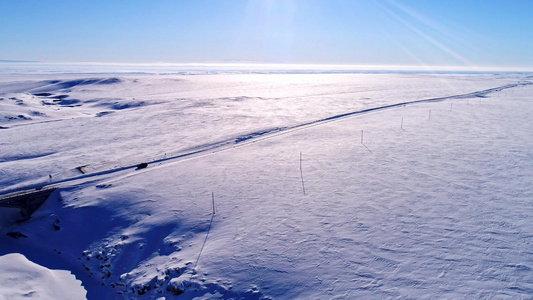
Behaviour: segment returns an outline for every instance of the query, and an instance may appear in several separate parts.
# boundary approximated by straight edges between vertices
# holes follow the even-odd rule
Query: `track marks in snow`
[[[284,127],[278,128],[273,128],[255,132],[243,135],[240,136],[235,139],[235,144],[236,144],[252,139],[259,137],[264,135],[271,134],[285,130],[285,128]]]

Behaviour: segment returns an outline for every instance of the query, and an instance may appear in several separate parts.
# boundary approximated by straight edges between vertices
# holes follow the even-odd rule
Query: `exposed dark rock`
[[[51,98],[56,99],[60,101],[69,97],[69,95],[59,95],[55,96],[51,97]],[[56,101],[55,99],[54,102]]]
[[[185,291],[181,289],[181,288],[176,285],[169,284],[166,289],[167,291],[172,293],[173,295],[177,296],[183,294]]]
[[[7,232],[6,235],[16,239],[21,238],[27,238],[27,236],[20,232]]]

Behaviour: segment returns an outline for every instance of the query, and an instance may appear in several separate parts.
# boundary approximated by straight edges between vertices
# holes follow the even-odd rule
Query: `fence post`
[[[212,213],[214,216],[215,212],[215,203],[214,192],[212,192],[212,207],[213,211]]]

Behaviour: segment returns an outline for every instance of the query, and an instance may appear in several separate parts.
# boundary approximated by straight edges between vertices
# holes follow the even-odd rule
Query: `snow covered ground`
[[[29,261],[21,254],[12,253],[4,255],[0,257],[0,268],[3,272],[0,272],[0,299],[4,299],[9,300],[34,298],[47,299],[63,299],[67,300],[74,299],[81,299],[85,298],[86,292],[81,286],[81,282],[75,279],[69,271],[54,270],[50,270]]]
[[[43,267],[71,271],[82,283],[89,299],[225,298],[292,299],[467,299],[528,299],[533,293],[533,194],[532,77],[527,74],[241,74],[210,75],[67,74],[1,75],[0,83],[0,194],[47,186],[58,187],[45,204],[26,222],[13,224],[1,223],[0,254],[19,253]],[[27,237],[7,237],[6,232],[20,232]],[[149,163],[147,168],[135,169],[142,162]]]

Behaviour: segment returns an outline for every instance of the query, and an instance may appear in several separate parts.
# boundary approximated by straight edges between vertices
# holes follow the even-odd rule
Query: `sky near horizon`
[[[246,0],[136,1],[80,0],[20,1],[0,0],[0,60],[26,60],[46,62],[221,63],[249,63],[330,64],[412,66],[452,66],[472,68],[493,67],[524,69],[533,69],[533,0],[439,0]]]

